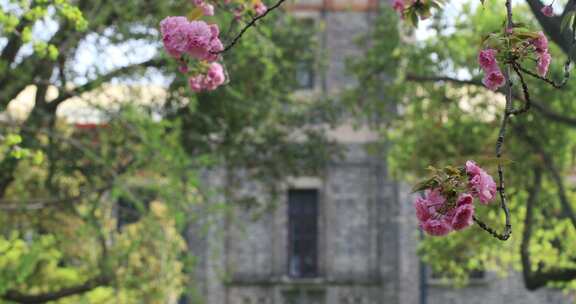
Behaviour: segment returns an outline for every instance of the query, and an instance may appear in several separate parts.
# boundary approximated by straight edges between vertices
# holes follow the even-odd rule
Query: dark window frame
[[[316,278],[320,276],[319,262],[320,258],[319,230],[320,222],[320,195],[318,189],[290,189],[288,192],[288,204],[287,208],[288,224],[288,249],[287,270],[289,277],[297,279]]]

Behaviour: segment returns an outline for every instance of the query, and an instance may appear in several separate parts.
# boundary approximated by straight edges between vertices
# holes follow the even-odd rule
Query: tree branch
[[[63,298],[88,292],[96,288],[109,285],[111,281],[111,279],[105,276],[98,276],[79,285],[63,288],[57,291],[50,292],[39,294],[24,294],[15,290],[9,290],[4,295],[0,296],[3,300],[26,304],[46,303],[46,302],[58,300]]]
[[[71,90],[62,93],[56,98],[49,103],[53,107],[57,107],[61,103],[66,100],[70,98],[75,97],[92,90],[113,79],[114,78],[127,75],[136,71],[143,68],[154,67],[158,67],[162,66],[166,62],[162,59],[155,58],[144,62],[128,65],[109,72],[98,77],[86,83]]]
[[[25,201],[0,200],[0,210],[5,211],[31,211],[38,210],[51,207],[54,207],[65,204],[78,202],[85,198],[87,195],[94,194],[101,194],[107,191],[112,188],[113,184],[112,182],[104,187],[87,191],[82,191],[79,195],[70,197],[60,198],[32,199]]]
[[[568,125],[572,127],[576,127],[576,118],[574,117],[565,116],[548,108],[543,102],[536,101],[531,97],[531,107],[540,113],[543,117],[552,121],[562,123]],[[453,83],[459,85],[468,85],[480,87],[485,88],[481,82],[476,80],[463,80],[455,78],[444,76],[423,76],[411,74],[406,75],[406,80],[410,81],[419,82],[446,82]],[[525,102],[524,98],[517,94],[513,94],[513,97],[517,100]],[[498,91],[499,93],[503,93],[502,91]]]
[[[559,172],[555,166],[552,158],[541,146],[536,139],[530,136],[524,126],[515,123],[514,128],[520,138],[524,140],[532,149],[532,150],[542,158],[544,166],[550,174],[556,185],[558,189],[558,196],[565,215],[569,218],[574,228],[576,229],[576,214],[573,209],[567,197],[563,181],[561,176]]]
[[[526,213],[524,221],[524,227],[520,249],[522,266],[523,268],[523,276],[526,288],[536,288],[531,279],[531,263],[529,250],[532,233],[533,223],[533,213],[535,202],[541,189],[542,177],[540,166],[534,169],[534,186],[530,189],[526,207]]]
[[[257,21],[264,18],[267,14],[281,6],[285,0],[279,0],[276,4],[269,8],[262,14],[253,18],[249,23],[245,25],[239,33],[239,34],[235,36],[233,40],[221,51],[215,53],[220,54],[226,52],[236,45],[237,43],[249,28],[255,26]]]
[[[557,269],[546,271],[545,272],[540,270],[533,272],[529,249],[534,225],[533,221],[534,207],[538,196],[541,190],[542,179],[541,170],[538,166],[534,170],[534,186],[530,189],[526,207],[526,214],[524,222],[524,229],[520,249],[522,266],[523,268],[523,275],[525,286],[528,290],[535,290],[545,286],[549,282],[567,282],[576,279],[576,269],[566,268],[568,269]]]
[[[526,0],[532,12],[542,27],[544,31],[562,50],[566,54],[571,56],[570,52],[571,48],[572,32],[568,29],[564,31],[561,30],[561,24],[562,16],[548,17],[542,14],[541,10],[544,5],[540,0]],[[565,8],[563,15],[568,11],[574,7],[573,1],[570,1]]]

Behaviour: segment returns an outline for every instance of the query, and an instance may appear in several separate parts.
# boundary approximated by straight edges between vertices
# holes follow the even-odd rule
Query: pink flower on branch
[[[163,43],[166,50],[170,56],[179,59],[185,54],[199,60],[214,61],[218,59],[218,52],[222,50],[223,46],[219,38],[219,30],[218,26],[214,24],[210,25],[203,21],[189,21],[184,17],[167,17],[160,23]]]
[[[446,221],[434,219],[431,219],[422,224],[422,229],[427,233],[430,235],[435,236],[443,236],[448,234],[452,230],[450,226]]]
[[[204,4],[200,6],[204,15],[207,16],[213,16],[214,14],[214,6],[212,4],[204,3]]]
[[[469,185],[472,191],[473,195],[477,197],[481,203],[486,204],[490,203],[495,198],[497,190],[497,186],[492,177],[485,171],[479,167],[472,161],[468,161],[466,164],[466,168],[469,179]]]
[[[261,2],[256,2],[258,3],[254,4],[254,10],[256,14],[256,16],[260,16],[266,13],[268,9],[265,4]]]
[[[216,62],[210,63],[210,65],[206,74],[200,74],[189,78],[189,85],[193,92],[211,91],[225,83],[226,77],[222,65]]]
[[[541,54],[543,53],[547,53],[548,51],[548,40],[544,33],[540,31],[538,34],[538,38],[532,40],[531,42],[534,46],[536,50],[536,52]]]
[[[162,35],[162,40],[165,48],[169,55],[175,58],[179,58],[187,51],[188,43],[188,36],[191,29],[188,21],[186,17],[168,17],[163,20],[160,24],[161,31]]]
[[[551,63],[551,56],[550,54],[546,52],[539,55],[537,65],[537,71],[538,73],[541,77],[545,77],[548,71],[550,63]]]
[[[447,234],[453,230],[461,230],[471,225],[474,212],[473,199],[471,195],[466,193],[461,195],[458,199],[456,205],[451,207],[447,205],[447,201],[442,195],[439,189],[426,190],[425,196],[417,198],[414,204],[416,211],[416,215],[420,223],[420,227],[428,234],[434,236],[442,236]]]
[[[486,72],[498,69],[498,63],[496,58],[497,52],[495,49],[491,49],[489,48],[490,49],[485,49],[480,51],[478,57],[478,62],[481,68]]]
[[[489,90],[495,91],[499,88],[503,86],[505,83],[505,78],[499,68],[486,72],[482,82]]]
[[[391,3],[392,6],[394,10],[398,12],[398,13],[402,13],[404,11],[405,7],[405,5],[404,0],[392,0]]]
[[[414,190],[419,191],[425,190],[424,195],[414,200],[414,206],[419,223],[419,227],[428,234],[434,236],[442,236],[454,231],[459,231],[471,226],[474,222],[475,207],[473,202],[476,197],[481,204],[487,204],[495,199],[497,187],[492,177],[473,161],[467,161],[464,168],[458,168],[449,166],[442,169],[431,168],[433,175],[418,185]]]
[[[451,222],[452,229],[457,230],[461,230],[468,227],[472,225],[473,221],[474,210],[474,206],[471,204],[466,204],[457,208]]]

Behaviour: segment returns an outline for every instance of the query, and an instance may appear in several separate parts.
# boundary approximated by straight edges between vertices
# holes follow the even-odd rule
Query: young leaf
[[[573,23],[574,16],[576,15],[576,10],[569,11],[571,12],[566,13],[562,20],[561,25],[561,29],[562,31],[566,28]]]

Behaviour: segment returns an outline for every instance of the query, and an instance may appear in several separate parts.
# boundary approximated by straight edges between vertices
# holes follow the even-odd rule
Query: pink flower
[[[199,92],[203,91],[203,85],[202,85],[204,77],[203,75],[196,75],[198,76],[190,77],[189,80],[189,85],[193,92]]]
[[[495,197],[497,188],[496,184],[491,176],[485,172],[481,172],[481,174],[477,175],[470,180],[470,184],[474,194],[476,195],[481,203],[486,204],[490,203]]]
[[[208,90],[214,90],[225,82],[225,77],[224,70],[221,64],[215,62],[210,65],[207,75],[207,81],[206,86]]]
[[[469,179],[469,186],[471,189],[473,195],[477,196],[481,203],[486,204],[490,203],[496,196],[497,188],[496,184],[491,176],[484,170],[478,166],[472,161],[467,161],[466,165],[466,169]]]
[[[219,52],[220,52],[225,48],[219,39],[213,39],[210,44],[209,46],[209,50],[204,58],[204,60],[211,61],[215,61],[217,60],[219,56]]]
[[[446,200],[442,195],[439,189],[428,189],[426,192],[424,197],[417,198],[414,204],[416,211],[416,215],[420,223],[420,227],[426,232],[431,235],[438,236],[444,235],[450,232],[451,228],[450,224],[453,216],[452,212],[445,214],[438,213],[437,211],[442,208]]]
[[[217,24],[213,24],[209,25],[209,28],[211,32],[213,39],[215,38],[213,37],[218,37],[220,33],[220,32],[219,28]]]
[[[462,193],[458,198],[456,206],[452,209],[448,211],[445,215],[440,215],[440,217],[444,219],[446,221],[451,224],[457,214],[458,209],[461,207],[469,205],[473,205],[473,196],[467,193]]]
[[[428,234],[434,236],[442,236],[447,234],[453,230],[461,230],[471,225],[473,221],[474,208],[472,195],[465,193],[461,194],[458,198],[456,207],[444,214],[436,212],[444,207],[445,199],[442,195],[439,189],[428,189],[423,197],[417,198],[414,204],[416,211],[416,215],[420,223],[420,227]],[[483,170],[476,166],[473,162],[469,162],[471,165],[472,171],[481,173]]]
[[[210,25],[203,21],[194,21],[190,22],[184,17],[168,17],[161,22],[161,31],[163,38],[163,43],[166,50],[172,57],[179,58],[185,53],[199,60],[214,61],[218,59],[218,52],[224,49],[219,38],[219,29],[216,24]]]
[[[214,6],[211,4],[205,3],[200,6],[200,7],[202,10],[204,15],[207,16],[213,16],[214,14]]]
[[[416,210],[416,215],[419,221],[423,223],[432,217],[432,213],[430,211],[428,201],[429,200],[419,197],[415,200],[414,206]]]
[[[167,17],[160,23],[162,38],[163,43],[165,48],[169,55],[175,58],[179,58],[184,53],[187,51],[188,40],[187,38],[190,32],[190,28],[188,20],[184,17]]]
[[[478,57],[478,62],[480,66],[483,70],[487,72],[498,69],[498,63],[496,59],[497,50],[493,49],[484,49],[479,52]]]
[[[429,205],[435,208],[439,208],[439,206],[441,206],[445,203],[445,199],[442,195],[440,191],[440,189],[433,189],[425,191],[427,192],[425,196],[429,202]]]
[[[467,174],[471,177],[473,177],[479,174],[484,170],[478,166],[477,165],[474,161],[468,160],[466,163],[466,170]]]
[[[181,65],[180,65],[178,69],[181,73],[185,74],[188,73],[189,69],[187,65],[183,64]]]
[[[442,220],[433,219],[429,219],[421,225],[422,229],[430,235],[435,236],[443,236],[447,234],[451,231],[451,229],[450,225],[446,222]]]
[[[198,59],[202,60],[209,55],[210,45],[211,41],[213,37],[212,32],[209,26],[203,21],[191,21],[190,24],[190,30],[187,37],[187,52],[192,56]]]
[[[554,13],[552,5],[548,5],[546,6],[545,6],[541,9],[541,13],[546,16],[549,17],[553,17],[554,15]]]
[[[265,4],[261,2],[257,2],[254,6],[254,9],[256,13],[256,16],[260,16],[264,14],[268,9]]]
[[[535,46],[536,50],[536,52],[541,53],[539,54],[546,53],[548,50],[548,42],[547,38],[542,31],[538,33],[539,37],[537,38],[532,40],[532,44]]]
[[[405,7],[405,5],[404,0],[392,0],[392,5],[393,9],[399,13],[402,13],[404,11]]]
[[[505,78],[499,68],[495,69],[487,72],[482,81],[483,84],[489,89],[495,91],[502,86],[503,86],[505,82]]]
[[[473,199],[472,195],[468,194],[469,193],[464,193],[459,196],[457,203],[457,207],[459,207],[467,205],[472,205],[473,203]]]
[[[195,92],[208,91],[212,91],[223,84],[226,79],[224,69],[220,63],[212,62],[206,74],[200,74],[189,78],[189,85],[191,89]]]
[[[551,62],[551,56],[550,54],[546,52],[539,55],[537,65],[537,70],[538,74],[542,77],[545,77],[548,71],[549,66]]]
[[[422,222],[424,222],[433,216],[441,216],[435,212],[442,207],[445,202],[445,199],[442,195],[439,189],[430,189],[425,192],[424,197],[418,197],[414,204],[416,211],[417,218]]]
[[[457,208],[451,222],[452,229],[456,230],[460,230],[470,226],[473,223],[474,207],[472,204],[466,204]]]

